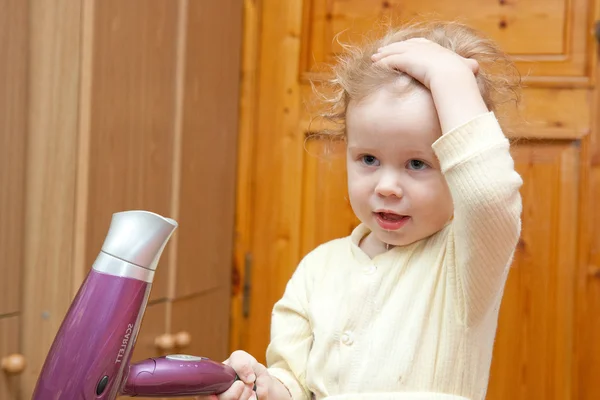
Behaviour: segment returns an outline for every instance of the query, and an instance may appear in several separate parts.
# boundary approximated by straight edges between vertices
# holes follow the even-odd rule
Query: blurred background
[[[280,297],[300,258],[321,242],[349,234],[356,224],[346,197],[343,153],[334,148],[324,158],[325,143],[304,139],[316,125],[311,125],[312,84],[329,77],[322,66],[332,62],[341,49],[334,36],[347,29],[341,40],[358,39],[382,28],[380,20],[407,20],[419,15],[463,21],[486,32],[514,57],[527,85],[519,115],[524,122],[511,133],[517,169],[524,179],[523,232],[500,313],[488,399],[596,400],[600,398],[600,171],[598,66],[599,0],[0,0],[0,377],[0,400],[29,399],[50,345],[75,294],[98,253],[114,212],[141,208],[176,219],[180,225],[162,257],[132,361],[172,353],[186,353],[224,360],[232,349],[246,349],[264,363],[272,304]]]

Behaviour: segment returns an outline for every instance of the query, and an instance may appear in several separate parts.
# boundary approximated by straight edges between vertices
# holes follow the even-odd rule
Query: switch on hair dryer
[[[122,390],[122,394],[130,396],[159,397],[190,396],[199,396],[225,392],[237,379],[236,372],[229,366],[206,358],[182,354],[175,354],[156,358],[150,358],[137,363],[130,366],[128,377]]]

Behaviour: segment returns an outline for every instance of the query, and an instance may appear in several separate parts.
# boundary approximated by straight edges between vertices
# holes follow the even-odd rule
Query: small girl
[[[505,94],[516,93],[512,80],[516,70],[507,57],[490,41],[461,24],[440,22],[402,27],[363,49],[349,51],[335,70],[338,98],[329,116],[344,123],[338,134],[346,141],[349,201],[361,224],[349,236],[320,245],[302,260],[273,310],[271,340],[267,350],[267,367],[245,352],[235,351],[227,361],[241,377],[220,399],[317,399],[480,400],[485,399],[502,294],[521,229],[521,178],[515,171],[508,141],[495,115]]]

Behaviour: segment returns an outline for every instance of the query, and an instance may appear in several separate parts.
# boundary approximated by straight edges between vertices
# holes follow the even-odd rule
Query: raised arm
[[[433,146],[451,192],[454,204],[454,217],[448,243],[447,260],[450,264],[450,271],[455,273],[459,305],[466,323],[470,325],[476,323],[496,303],[503,288],[508,270],[520,235],[522,205],[519,190],[523,181],[514,169],[514,163],[509,151],[509,145],[493,113],[486,113],[444,135]]]
[[[519,191],[523,181],[514,168],[514,163],[509,151],[509,143],[493,114],[489,112],[482,97],[476,78],[479,68],[476,61],[459,56],[455,53],[428,40],[418,38],[395,43],[380,49],[380,53],[374,56],[373,60],[409,74],[430,90],[436,109],[443,136],[432,144],[451,192],[454,204],[454,218],[447,251],[447,259],[454,274],[461,314],[467,324],[476,323],[496,302],[505,282],[506,274],[514,253],[521,229],[520,218],[522,207]]]

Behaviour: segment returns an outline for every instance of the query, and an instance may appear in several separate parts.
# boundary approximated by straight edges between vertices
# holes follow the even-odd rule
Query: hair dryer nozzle
[[[176,221],[148,211],[126,211],[113,214],[109,230],[102,247],[103,252],[132,264],[151,270],[155,270],[163,250],[178,225]]]

